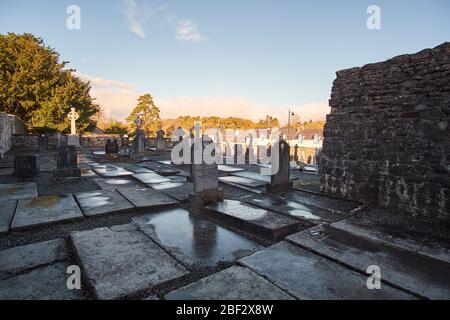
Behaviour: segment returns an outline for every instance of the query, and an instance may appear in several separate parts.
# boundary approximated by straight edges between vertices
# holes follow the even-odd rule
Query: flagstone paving
[[[55,239],[49,241],[41,242],[12,248],[0,251],[0,279],[4,279],[37,267],[50,264],[54,262],[65,260],[68,258],[67,251],[64,239]]]
[[[287,235],[295,232],[299,229],[300,223],[298,220],[286,215],[258,208],[248,205],[236,200],[225,200],[214,204],[207,205],[207,208],[212,212],[212,216],[219,219],[225,219],[235,224],[239,228],[246,231],[276,240],[281,239]]]
[[[98,178],[100,179],[94,179],[95,182],[101,189],[106,190],[115,190],[119,188],[139,188],[140,186],[135,182],[129,179],[119,178],[112,178],[108,179],[102,178]]]
[[[137,188],[133,188],[119,189],[119,192],[130,202],[138,209],[145,209],[162,207],[170,205],[174,205],[178,203],[178,201],[172,198],[161,192],[154,190],[146,188],[139,187]]]
[[[85,216],[92,216],[108,214],[129,211],[135,208],[131,203],[124,198],[121,194],[116,191],[106,190],[99,190],[97,191],[85,192],[74,194]]]
[[[0,184],[0,197],[1,201],[22,199],[33,198],[38,196],[37,188],[37,184],[33,182],[22,182],[24,183],[4,184]]]
[[[10,225],[14,215],[17,203],[17,201],[15,200],[3,201],[0,200],[0,234],[3,233],[8,232],[10,228]]]
[[[54,223],[69,220],[83,218],[83,215],[72,195],[49,195],[51,196],[46,196],[29,199],[23,199],[18,201],[16,212],[12,221],[11,230],[23,228],[34,227],[50,223]]]
[[[235,266],[199,280],[191,284],[171,292],[164,297],[168,300],[293,300],[293,297],[252,271],[246,268]]]
[[[72,233],[71,239],[85,274],[86,279],[98,299],[115,299],[127,297],[142,293],[146,290],[186,276],[189,272],[140,231],[133,230],[128,226],[112,228],[99,228],[91,230]]]
[[[450,299],[450,264],[424,256],[412,251],[408,251],[379,242],[365,239],[342,230],[336,229],[329,225],[324,224],[298,233],[290,236],[286,239],[292,242],[319,254],[342,263],[361,272],[366,272],[368,266],[375,265],[380,267],[382,274],[382,281],[392,284],[426,298],[435,299]]]
[[[84,298],[80,290],[69,290],[67,287],[67,279],[68,275],[66,272],[69,264],[66,262],[58,262],[53,264],[33,269],[27,273],[22,274],[6,279],[0,281],[0,300],[79,300]]]
[[[339,300],[344,299],[355,300],[402,299],[414,299],[414,296],[408,294],[387,285],[382,285],[380,290],[369,290],[366,285],[367,281],[367,277],[320,256],[307,251],[292,244],[283,241],[272,246],[240,260],[241,264],[249,268],[299,299],[316,299],[320,300],[327,299]]]
[[[262,246],[232,231],[226,229],[212,222],[190,213],[186,209],[177,208],[156,212],[151,214],[135,217],[133,220],[139,227],[142,231],[163,247],[174,255],[178,260],[191,267],[202,266],[216,266],[220,262],[233,262],[240,258],[253,253],[263,248]]]

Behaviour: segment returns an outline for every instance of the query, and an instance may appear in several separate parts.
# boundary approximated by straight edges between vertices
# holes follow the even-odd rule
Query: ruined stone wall
[[[12,144],[12,136],[15,134],[25,134],[25,129],[24,124],[18,117],[4,113],[0,112],[0,147],[3,151],[1,152],[6,152],[11,148]]]
[[[350,199],[375,203],[383,207],[391,208],[426,218],[450,221],[450,43],[445,43],[435,48],[424,50],[416,54],[399,56],[386,61],[355,68],[339,71],[333,85],[330,102],[331,112],[328,116],[324,132],[324,143],[320,163],[321,184],[323,191]]]

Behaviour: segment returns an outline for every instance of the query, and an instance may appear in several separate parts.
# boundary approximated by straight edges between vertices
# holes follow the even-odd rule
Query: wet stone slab
[[[224,201],[209,205],[206,208],[210,210],[213,217],[219,219],[223,219],[233,223],[239,228],[254,234],[275,240],[281,239],[287,235],[295,232],[299,230],[300,224],[298,220],[283,214],[258,208],[248,205],[236,200],[224,200]]]
[[[268,175],[263,175],[258,172],[248,171],[243,171],[239,172],[231,173],[232,176],[242,177],[245,178],[260,181],[267,183],[270,183],[271,179],[272,178]]]
[[[126,226],[117,228],[99,228],[70,234],[71,240],[84,270],[87,281],[93,289],[96,299],[115,299],[128,297],[141,294],[146,290],[186,276],[189,272],[184,268],[157,245],[141,232]]]
[[[67,251],[64,239],[55,239],[49,241],[41,242],[12,248],[0,251],[0,279],[4,279],[37,267],[50,264],[54,262],[65,260],[67,259]]]
[[[158,191],[146,188],[136,188],[132,189],[128,188],[126,189],[119,189],[119,192],[130,202],[138,209],[155,208],[171,205],[177,204],[178,202],[177,200],[170,197],[165,194]]]
[[[253,197],[243,199],[246,203],[265,209],[283,213],[299,219],[305,220],[313,224],[318,224],[322,222],[332,222],[343,219],[349,216],[349,214],[338,211],[332,211],[309,205],[299,203],[294,201],[286,200],[285,198],[273,196],[251,196]]]
[[[15,200],[3,201],[0,200],[0,234],[8,232],[10,228],[10,225],[14,215],[17,203],[17,201]]]
[[[245,170],[246,169],[238,168],[234,167],[225,165],[218,165],[218,170],[222,172],[229,173],[240,172]]]
[[[96,177],[97,175],[94,171],[87,169],[81,169],[81,177]]]
[[[33,182],[23,182],[25,183],[5,184],[0,184],[0,201],[13,200],[33,198],[38,196],[37,188],[37,184]]]
[[[381,212],[376,212],[370,215],[365,212],[361,212],[351,217],[332,224],[332,227],[345,231],[358,236],[386,243],[400,248],[418,253],[450,264],[450,241],[447,239],[442,239],[437,237],[432,234],[413,231],[397,223],[388,222],[392,218],[392,214],[388,217]]]
[[[16,212],[11,225],[12,230],[17,229],[38,226],[50,223],[54,223],[69,220],[83,218],[83,215],[72,195],[52,195],[36,198],[19,200],[17,205]]]
[[[137,217],[133,219],[140,229],[163,247],[170,252],[180,261],[190,267],[216,266],[220,262],[232,262],[240,258],[253,253],[263,248],[255,242],[251,241],[236,233],[226,229],[212,222],[189,213],[187,210],[177,208]]]
[[[266,249],[244,258],[240,260],[241,264],[249,268],[278,286],[284,289],[299,299],[310,299],[353,300],[414,299],[414,297],[399,290],[393,288],[387,285],[382,285],[380,290],[369,290],[366,285],[367,277],[320,256],[305,250],[292,244],[282,241]]]
[[[4,280],[0,280],[0,300],[77,300],[84,299],[80,290],[69,290],[67,287],[67,279],[68,275],[66,272],[69,264],[66,262],[59,262],[34,269],[27,273],[18,275]]]
[[[79,193],[75,195],[80,206],[85,216],[91,216],[116,213],[128,211],[133,210],[134,206],[128,201],[119,193],[117,191],[105,190],[98,190],[100,191],[95,191]]]
[[[189,182],[184,184],[180,186],[168,188],[160,189],[160,191],[178,200],[179,201],[187,201],[189,198],[189,194],[193,192],[193,183]]]
[[[164,177],[156,173],[152,172],[153,173],[147,173],[133,174],[132,177],[145,184],[156,184],[161,183],[170,182],[170,179],[166,177]]]
[[[260,187],[266,185],[266,182],[241,177],[233,176],[229,176],[225,177],[219,177],[220,182],[237,184],[252,188]]]
[[[420,296],[432,299],[450,299],[450,264],[421,255],[414,252],[401,249],[378,242],[365,239],[327,225],[322,225],[290,236],[286,238],[291,242],[330,258],[336,260],[361,272],[366,272],[368,266],[375,265],[380,267],[382,274],[382,281],[403,288]]]
[[[294,298],[249,269],[237,266],[234,266],[197,281],[167,294],[165,298],[168,300],[291,300]]]
[[[321,195],[297,190],[291,193],[285,198],[302,204],[309,205],[332,211],[340,212],[345,213],[349,213],[353,210],[359,208],[362,204],[346,200],[329,197],[325,195]]]
[[[114,178],[106,179],[102,178],[104,179],[94,179],[95,182],[101,189],[106,190],[111,190],[109,191],[115,190],[121,188],[139,188],[140,186],[135,182],[129,179],[118,178]]]
[[[112,165],[108,165],[104,166],[98,166],[94,167],[94,171],[98,174],[106,178],[120,177],[133,175],[133,172],[132,172],[120,167]]]
[[[154,184],[147,185],[151,188],[155,190],[162,190],[176,188],[181,187],[185,184],[182,182],[166,182],[162,183]]]

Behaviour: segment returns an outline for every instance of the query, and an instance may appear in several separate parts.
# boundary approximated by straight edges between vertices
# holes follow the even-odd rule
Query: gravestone
[[[207,145],[211,143],[210,141],[206,141],[202,138],[196,137],[192,146],[191,147],[191,166],[190,171],[193,184],[193,193],[189,195],[189,202],[191,207],[195,209],[202,209],[205,205],[218,202],[217,201],[223,198],[223,190],[219,188],[218,175],[218,167],[217,163],[210,164],[206,164],[202,156],[203,152]],[[199,160],[199,163],[195,163]]]
[[[129,139],[128,135],[125,135],[121,137],[121,145],[125,147],[129,146]]]
[[[166,133],[162,130],[158,130],[157,134],[156,149],[157,152],[163,152],[167,151],[165,149],[164,135]]]
[[[75,146],[65,145],[58,148],[58,154],[57,169],[54,173],[54,178],[77,177],[81,177],[81,171],[77,165],[77,152]]]
[[[293,183],[289,180],[290,164],[290,145],[283,139],[279,139],[281,140],[276,141],[273,147],[278,151],[273,154],[271,158],[272,168],[271,183],[267,185],[267,192],[271,194],[276,194],[288,192],[293,190]]]
[[[38,136],[38,146],[39,150],[48,150],[49,144],[49,137],[46,135],[43,134]]]
[[[38,175],[37,155],[23,155],[21,156],[15,156],[14,163],[14,176],[21,178],[34,177]]]
[[[80,142],[79,137],[76,132],[76,127],[75,122],[78,118],[79,120],[79,115],[75,110],[75,108],[71,108],[71,110],[68,115],[69,120],[70,118],[71,124],[71,133],[68,137],[68,145],[76,146],[80,146]]]
[[[297,143],[294,147],[295,152],[294,153],[294,161],[298,162],[297,161],[299,160],[298,153],[298,147]]]
[[[57,156],[55,153],[49,152],[40,152],[38,156],[39,172],[52,172],[56,170],[57,168]]]
[[[145,152],[145,133],[143,129],[141,127],[143,122],[140,115],[138,113],[137,117],[134,122],[135,122],[136,126],[137,126],[135,134],[135,137],[133,141],[134,153],[134,155],[138,156],[143,153]]]
[[[119,146],[116,139],[108,139],[106,144],[105,147],[105,155],[107,159],[117,159],[119,155],[118,156],[119,150]]]

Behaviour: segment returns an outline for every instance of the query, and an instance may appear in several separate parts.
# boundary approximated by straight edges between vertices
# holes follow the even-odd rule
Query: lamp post
[[[294,116],[295,114],[296,113],[292,112],[291,111],[289,108],[288,121],[288,133],[287,137],[288,135],[287,140],[291,139],[290,138],[290,128],[291,116]]]

